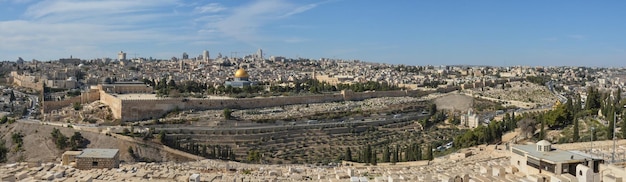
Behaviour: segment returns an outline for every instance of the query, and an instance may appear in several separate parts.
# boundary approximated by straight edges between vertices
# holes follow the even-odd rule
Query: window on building
[[[98,166],[98,162],[92,162],[92,166]]]

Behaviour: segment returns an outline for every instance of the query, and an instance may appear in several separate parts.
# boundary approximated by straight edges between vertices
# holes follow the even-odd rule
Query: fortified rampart
[[[110,107],[114,118],[123,121],[132,121],[159,118],[163,116],[174,109],[187,110],[203,110],[228,108],[235,109],[245,109],[271,107],[300,104],[304,104],[362,100],[371,98],[388,97],[399,97],[408,96],[419,97],[431,93],[436,91],[409,90],[381,91],[356,92],[345,90],[337,94],[328,94],[308,96],[279,97],[259,98],[223,99],[172,98],[152,99],[121,99],[100,89],[92,89],[86,97],[84,93],[79,97],[61,101],[47,101],[44,105],[44,112],[49,112],[64,107],[68,106],[76,102],[84,103],[99,100]],[[437,88],[436,92],[445,93],[457,90],[473,88],[477,88],[483,86],[493,86],[512,81],[517,81],[521,79],[501,79],[499,80],[473,83],[456,86],[448,85]],[[128,90],[134,93],[144,91]]]
[[[45,101],[43,102],[44,112],[47,112],[60,109],[64,107],[70,106],[75,103],[79,103],[81,104],[93,102],[99,100],[100,100],[100,94],[99,90],[93,89],[89,90],[91,91],[81,93],[81,95],[67,99],[58,101]]]
[[[115,119],[122,119],[122,100],[101,90],[99,90],[100,96],[100,102],[101,102],[106,105],[108,105],[111,110],[112,114]],[[145,106],[146,107],[150,107],[148,102]]]
[[[42,91],[44,83],[37,76],[29,75],[22,75],[20,74],[16,71],[12,71],[11,74],[11,79],[13,83],[14,84],[18,86],[24,87],[32,89],[39,91]]]

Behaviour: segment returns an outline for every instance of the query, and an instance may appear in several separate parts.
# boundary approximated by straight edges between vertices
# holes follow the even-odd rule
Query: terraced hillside
[[[427,117],[420,114],[413,114],[395,118],[378,118],[374,120],[365,120],[329,123],[305,124],[263,127],[220,129],[195,127],[171,128],[156,128],[157,132],[163,131],[169,143],[172,147],[192,152],[196,151],[200,154],[208,157],[215,156],[215,148],[223,149],[228,147],[235,155],[235,160],[244,161],[249,160],[248,153],[252,151],[258,152],[262,162],[269,163],[326,163],[337,161],[343,155],[347,148],[354,150],[370,145],[375,149],[381,149],[386,145],[404,145],[410,143],[427,143],[435,141],[448,140],[447,136],[452,136],[456,129],[447,129],[433,128],[432,130],[422,131],[418,120]]]

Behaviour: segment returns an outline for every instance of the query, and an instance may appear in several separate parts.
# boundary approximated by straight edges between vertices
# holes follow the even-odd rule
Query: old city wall
[[[259,98],[237,99],[195,99],[175,98],[167,99],[145,100],[122,100],[123,109],[121,115],[122,121],[130,121],[155,118],[160,118],[165,114],[177,108],[181,110],[187,110],[194,109],[198,110],[217,109],[229,108],[238,109],[244,109],[270,107],[298,104],[334,102],[343,101],[344,99],[341,94],[329,94],[325,95],[307,96],[283,97]]]
[[[45,101],[43,102],[44,112],[46,113],[50,113],[51,111],[61,109],[61,108],[70,106],[75,103],[81,103],[81,104],[93,102],[99,100],[100,100],[100,93],[97,89],[93,89],[88,92],[84,92],[79,96],[73,97],[71,98],[58,101]]]
[[[123,121],[132,121],[159,118],[171,111],[177,108],[181,110],[188,110],[193,109],[197,110],[220,109],[226,108],[237,109],[245,109],[271,107],[300,104],[333,102],[361,100],[372,98],[383,97],[423,96],[429,93],[424,91],[407,91],[402,90],[398,91],[361,92],[357,93],[350,91],[344,91],[340,94],[329,94],[309,96],[278,97],[264,98],[225,99],[197,99],[175,98],[148,100],[120,100],[121,107],[117,108],[111,107],[114,113],[114,117]],[[119,118],[116,112],[120,112]]]
[[[108,105],[111,110],[112,113],[114,118],[119,119],[123,118],[122,117],[122,100],[101,90],[99,92],[100,102],[101,102],[106,105]]]
[[[43,82],[35,79],[28,79],[28,77],[19,75],[20,76],[14,76],[12,79],[13,83],[16,85],[27,88],[33,89],[38,91],[42,91],[43,89]]]
[[[43,82],[40,80],[39,80],[34,76],[21,75],[16,71],[12,71],[11,74],[11,79],[15,85],[32,89],[39,91],[42,91],[43,89]]]

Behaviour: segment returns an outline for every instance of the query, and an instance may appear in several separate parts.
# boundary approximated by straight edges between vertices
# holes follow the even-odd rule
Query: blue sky
[[[371,62],[414,65],[429,65],[460,64],[506,66],[512,65],[551,66],[567,65],[578,66],[626,66],[626,1],[424,1],[404,0],[390,1],[368,0],[332,0],[322,1],[300,0],[221,1],[141,0],[0,0],[0,60],[16,60],[18,56],[25,59],[52,60],[71,56],[87,59],[106,57],[114,58],[121,49],[130,56],[163,58],[180,57],[184,51],[195,57],[205,49],[210,51],[212,58],[219,53],[225,56],[251,54],[261,47],[267,56],[278,55],[289,57],[355,59]]]

